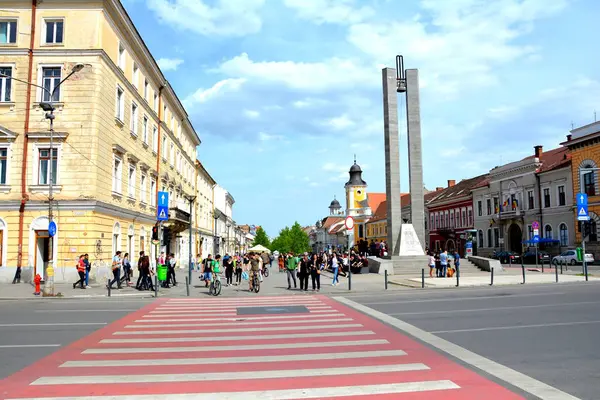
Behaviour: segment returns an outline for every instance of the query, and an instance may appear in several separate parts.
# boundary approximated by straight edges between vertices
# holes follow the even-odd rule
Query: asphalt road
[[[16,372],[38,360],[52,353],[61,347],[71,343],[117,320],[151,302],[154,299],[142,300],[119,299],[97,300],[64,300],[52,299],[54,300],[10,301],[0,301],[0,380]]]
[[[598,399],[598,383],[600,379],[600,347],[597,340],[600,335],[600,284],[564,284],[558,285],[463,289],[431,290],[421,292],[345,295],[349,299],[399,319],[485,357],[582,399]]]

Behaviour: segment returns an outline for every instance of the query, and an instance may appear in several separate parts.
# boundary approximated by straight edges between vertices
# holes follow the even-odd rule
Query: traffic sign
[[[576,197],[577,203],[577,208],[576,206],[577,214],[577,220],[580,221],[589,221],[590,219],[588,211],[588,198],[587,194],[583,193],[579,193]]]
[[[354,227],[354,221],[353,217],[349,216],[345,219],[345,226],[347,230],[352,230]]]
[[[533,235],[535,236],[539,236],[539,229],[535,228],[537,229],[533,229]]]
[[[167,221],[169,218],[169,206],[168,208],[169,200],[169,192],[159,191],[157,197],[157,205],[158,203],[157,212],[157,221]]]
[[[540,236],[538,235],[534,235],[532,240],[534,244],[535,243],[539,243],[540,241]]]
[[[49,222],[48,233],[50,237],[54,237],[56,234],[57,230],[57,226],[55,222],[53,221]]]
[[[536,230],[539,229],[539,222],[537,221],[533,221],[532,224],[532,229]]]

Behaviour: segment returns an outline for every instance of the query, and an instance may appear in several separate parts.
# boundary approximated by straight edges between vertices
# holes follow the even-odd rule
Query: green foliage
[[[266,233],[262,227],[259,227],[256,232],[256,235],[254,240],[252,244],[252,248],[253,247],[257,245],[261,245],[268,248],[270,247],[270,241]]]
[[[311,251],[308,235],[303,230],[299,223],[295,222],[291,228],[286,226],[273,241],[270,248],[273,251],[278,251],[281,253],[287,253],[291,251],[295,254],[299,254],[304,252]]]

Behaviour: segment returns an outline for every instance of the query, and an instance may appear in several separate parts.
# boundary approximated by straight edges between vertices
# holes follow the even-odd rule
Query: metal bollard
[[[385,286],[385,290],[389,289],[388,288],[388,271],[387,268],[384,272]]]
[[[525,275],[525,268],[523,264],[522,265],[522,274],[523,280],[522,284],[525,284],[526,280]]]
[[[348,278],[348,290],[351,291],[352,275],[351,271],[349,271]]]
[[[559,266],[555,265],[555,278],[557,284],[558,282],[558,267]]]
[[[426,269],[422,268],[421,281],[421,287],[424,288],[425,286],[425,270]]]
[[[585,280],[588,281],[588,270],[587,263],[585,263]]]
[[[563,274],[563,260],[561,260],[560,265],[561,270],[560,273]]]
[[[491,271],[491,281],[490,286],[493,286],[494,282],[494,268],[491,268],[490,273]]]
[[[155,298],[158,297],[158,279],[156,274],[155,277],[154,287],[155,291]]]
[[[458,266],[456,266],[456,287],[459,287],[460,281],[460,267]]]
[[[189,280],[188,276],[185,277],[186,283],[186,291],[188,298],[190,295]]]
[[[542,273],[544,273],[544,261],[542,258],[541,263]]]
[[[109,277],[107,280],[107,287],[108,293],[108,297],[111,297],[111,284],[110,286],[111,281]]]

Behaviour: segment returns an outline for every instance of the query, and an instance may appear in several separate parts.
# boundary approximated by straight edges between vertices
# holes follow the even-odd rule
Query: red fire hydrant
[[[39,273],[36,275],[34,279],[35,289],[34,295],[40,295],[41,292],[40,285],[42,279]]]

